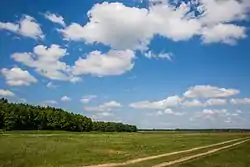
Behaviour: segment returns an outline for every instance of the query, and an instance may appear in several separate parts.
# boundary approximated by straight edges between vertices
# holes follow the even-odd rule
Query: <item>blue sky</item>
[[[30,0],[18,1],[10,0],[0,2],[0,96],[15,102],[26,102],[31,104],[50,105],[63,108],[69,111],[83,114],[96,120],[117,121],[134,124],[141,128],[250,128],[250,88],[249,25],[249,18],[250,4],[248,0],[237,1],[233,0],[220,1],[214,0],[177,0],[173,1],[169,0],[93,1],[38,1],[34,2]]]

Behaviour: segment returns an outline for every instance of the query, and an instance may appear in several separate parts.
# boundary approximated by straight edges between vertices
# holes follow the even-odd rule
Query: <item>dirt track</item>
[[[125,166],[131,164],[138,163],[144,161],[155,159],[168,156],[175,155],[177,154],[190,152],[206,148],[208,148],[225,144],[230,143],[232,142],[242,140],[247,138],[241,138],[239,139],[235,139],[227,141],[214,144],[205,146],[201,146],[186,150],[179,151],[167,153],[158,155],[145,157],[136,159],[130,160],[123,162],[119,163],[115,163],[99,164],[87,166],[84,167],[108,167]],[[161,164],[165,165],[168,164],[166,164],[170,162],[166,162]],[[237,142],[241,144],[243,141],[239,142]],[[234,146],[234,144],[230,145],[228,146]],[[160,166],[154,166],[157,167],[162,167]],[[189,157],[189,159],[194,159]],[[224,149],[226,148],[222,147],[220,148],[224,148]],[[245,140],[244,140],[245,142],[247,141]],[[174,162],[172,161],[171,161],[172,163]],[[237,144],[236,142],[235,144]],[[225,147],[227,147],[226,145]],[[219,147],[218,149],[220,149]],[[203,156],[202,154],[201,156]],[[182,160],[181,162],[183,162]],[[178,163],[177,161],[176,163]],[[161,165],[160,163],[159,165]]]
[[[250,140],[248,139],[243,141],[242,141],[229,145],[214,149],[210,150],[209,151],[194,155],[189,156],[175,160],[167,162],[162,163],[157,165],[152,166],[154,167],[164,167],[172,165],[179,163],[180,163],[190,160],[204,156],[212,154],[222,150],[236,146],[246,142]]]

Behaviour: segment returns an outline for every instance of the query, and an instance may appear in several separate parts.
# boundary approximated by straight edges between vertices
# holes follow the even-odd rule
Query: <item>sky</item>
[[[70,112],[78,113],[99,121],[109,121],[122,122],[136,125],[141,128],[250,128],[250,39],[250,0],[244,0],[112,0],[108,1],[100,0],[85,1],[77,0],[73,1],[61,0],[48,1],[40,0],[35,1],[31,0],[9,0],[0,2],[0,96],[16,103],[27,103],[35,105],[50,106],[62,108]]]

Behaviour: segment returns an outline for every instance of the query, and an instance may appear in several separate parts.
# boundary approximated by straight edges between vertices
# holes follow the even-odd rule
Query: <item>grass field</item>
[[[120,162],[143,157],[193,148],[199,146],[207,145],[243,137],[250,136],[248,133],[194,133],[156,132],[152,133],[148,132],[140,133],[82,133],[60,132],[43,131],[39,132],[33,131],[28,131],[24,132],[3,132],[0,135],[0,167],[52,167],[68,167],[92,165],[101,163]],[[193,161],[178,166],[178,167],[195,166],[216,166],[221,161],[226,163],[230,162],[226,160],[228,156],[237,161],[241,161],[242,164],[247,163],[249,164],[249,154],[247,158],[246,152],[250,152],[249,142],[241,146],[230,151],[226,151],[204,158],[205,161],[201,160]],[[167,158],[163,158],[156,160],[146,161],[138,164],[128,165],[129,166],[151,166],[149,165],[162,162],[185,155],[178,155]],[[241,167],[240,165],[234,164],[234,166]]]
[[[204,158],[191,161],[183,164],[179,164],[172,167],[250,167],[250,142],[248,142],[236,148],[226,150],[221,152]]]

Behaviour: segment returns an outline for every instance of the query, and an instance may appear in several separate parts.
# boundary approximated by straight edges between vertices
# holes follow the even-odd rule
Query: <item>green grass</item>
[[[217,146],[209,147],[210,148],[205,148],[189,152],[173,155],[159,158],[150,160],[148,161],[144,161],[142,162],[129,165],[131,167],[151,167],[155,165],[160,164],[164,162],[172,161],[183,158],[189,156],[195,155],[201,153],[206,152],[210,150],[218,148],[229,145],[240,141],[234,141],[229,143],[228,143]]]
[[[33,131],[22,133],[24,132],[3,132],[0,136],[0,167],[59,167],[68,167],[81,166],[93,164],[115,162],[122,162],[131,159],[180,150],[182,150],[198,146],[211,144],[231,139],[247,136],[249,134],[239,133],[194,133],[190,134],[186,133],[167,133],[163,132],[159,133],[81,133],[41,131]]]
[[[201,158],[181,164],[173,166],[171,167],[250,167],[250,142],[248,142],[246,143],[236,147],[219,152],[212,155]]]

